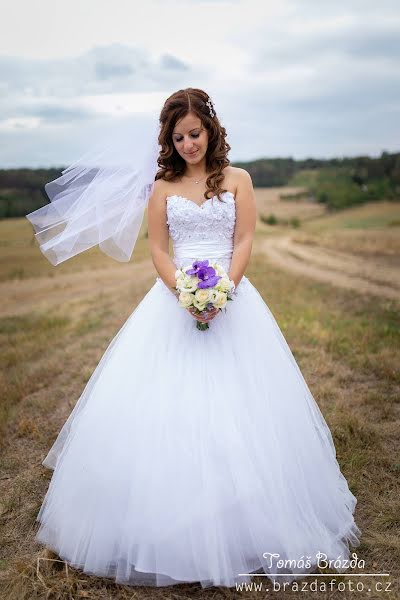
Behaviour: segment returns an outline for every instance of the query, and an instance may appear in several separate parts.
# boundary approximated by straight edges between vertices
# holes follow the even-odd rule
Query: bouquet
[[[193,307],[195,313],[199,314],[204,313],[215,308],[224,309],[228,301],[233,300],[232,296],[235,291],[235,285],[226,272],[217,262],[210,265],[208,260],[195,260],[193,264],[175,271],[176,289],[179,293],[179,305],[184,308],[188,308]],[[209,324],[198,321],[196,327],[200,330],[205,330],[209,328]]]

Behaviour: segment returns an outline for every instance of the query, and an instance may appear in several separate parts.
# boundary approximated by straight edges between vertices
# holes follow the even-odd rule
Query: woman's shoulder
[[[232,176],[236,178],[246,178],[250,176],[249,172],[243,168],[231,166],[227,166],[223,171],[224,175],[227,176]]]
[[[224,179],[224,184],[226,188],[227,186],[230,190],[234,189],[236,192],[240,185],[240,183],[247,179],[251,179],[250,174],[245,169],[229,165],[223,169]]]
[[[167,195],[169,182],[161,178],[160,178],[156,180],[155,179],[153,186],[153,192],[158,196],[162,196]]]
[[[149,209],[157,207],[157,210],[162,210],[161,207],[166,205],[166,199],[168,195],[168,189],[167,187],[168,183],[164,180],[160,178],[154,181],[153,184],[149,200]]]

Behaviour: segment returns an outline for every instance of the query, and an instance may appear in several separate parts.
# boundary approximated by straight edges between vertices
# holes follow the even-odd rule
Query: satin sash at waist
[[[231,260],[233,249],[233,240],[217,241],[202,240],[190,242],[186,241],[182,242],[176,242],[173,244],[174,250],[174,257],[177,261],[181,261],[185,259],[196,260],[201,260],[210,259],[215,261],[218,259]]]

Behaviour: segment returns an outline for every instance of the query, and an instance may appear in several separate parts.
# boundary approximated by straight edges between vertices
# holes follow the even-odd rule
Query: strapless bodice
[[[236,216],[235,196],[228,191],[221,194],[222,201],[216,196],[205,201],[200,205],[191,200],[179,195],[167,196],[167,222],[171,238],[173,242],[174,255],[173,260],[178,269],[198,259],[219,262],[228,271],[230,267],[233,249],[233,240]]]

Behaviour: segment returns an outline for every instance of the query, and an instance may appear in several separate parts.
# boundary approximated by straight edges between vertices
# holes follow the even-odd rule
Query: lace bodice
[[[179,195],[167,196],[167,221],[169,232],[173,242],[174,254],[173,260],[177,267],[185,266],[197,259],[207,259],[219,262],[225,269],[229,270],[233,247],[233,239],[236,217],[235,196],[229,191],[221,194],[222,201],[215,196],[205,201],[200,206],[191,200]]]

